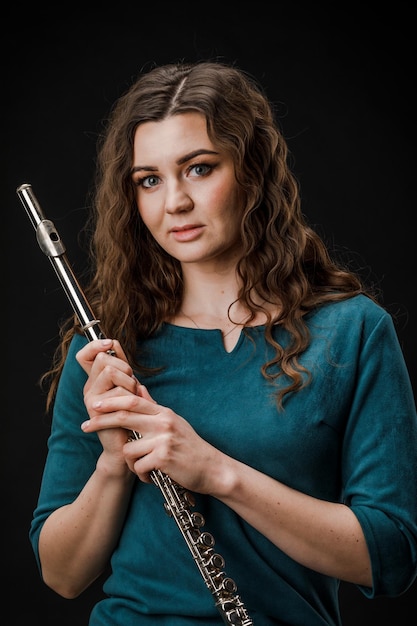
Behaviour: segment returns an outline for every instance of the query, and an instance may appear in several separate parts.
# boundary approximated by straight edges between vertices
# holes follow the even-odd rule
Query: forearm
[[[75,598],[100,575],[106,566],[118,540],[125,517],[135,476],[127,469],[118,475],[110,475],[100,458],[96,469],[75,501],[54,511],[47,519],[40,534],[39,545],[39,552],[44,582],[59,594],[67,598]]]
[[[226,457],[223,463],[216,465],[215,478],[215,491],[213,495],[225,503],[290,557],[305,566],[326,575],[366,586],[372,586],[371,566],[364,536],[358,520],[352,511],[345,505],[320,500],[296,491],[277,481],[245,465]]]

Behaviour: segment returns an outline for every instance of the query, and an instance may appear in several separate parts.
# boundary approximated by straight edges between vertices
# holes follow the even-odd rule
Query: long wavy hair
[[[323,240],[306,222],[301,209],[298,182],[291,171],[287,143],[275,118],[273,106],[253,77],[236,67],[215,61],[201,61],[196,63],[176,63],[154,68],[140,75],[113,106],[97,145],[96,175],[92,189],[92,209],[85,229],[90,233],[91,279],[85,291],[106,336],[120,340],[131,364],[141,371],[139,339],[151,336],[167,320],[179,312],[183,296],[183,279],[180,263],[165,252],[153,238],[141,220],[135,199],[131,173],[135,130],[141,124],[188,112],[198,112],[206,118],[208,135],[214,144],[229,152],[234,160],[236,177],[244,198],[241,226],[242,254],[236,268],[242,284],[238,298],[252,311],[252,320],[258,309],[251,296],[255,291],[266,302],[279,304],[279,314],[273,318],[269,313],[264,336],[275,349],[275,356],[262,367],[263,376],[273,381],[285,375],[288,384],[277,391],[277,402],[280,407],[285,395],[308,384],[309,375],[298,361],[311,340],[303,315],[314,308],[331,301],[339,301],[367,291],[359,276],[332,258]],[[77,319],[71,317],[61,324],[60,339],[50,370],[43,375],[41,384],[48,382],[47,409],[52,405],[63,364],[73,335],[81,332]],[[289,334],[290,340],[284,347],[274,340],[272,331],[275,324],[280,324]]]

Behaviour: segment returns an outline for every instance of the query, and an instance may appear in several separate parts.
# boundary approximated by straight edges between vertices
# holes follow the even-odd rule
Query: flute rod
[[[46,218],[34,194],[30,184],[23,184],[17,188],[17,192],[30,220],[36,231],[36,238],[41,249],[49,259],[74,310],[81,324],[81,328],[89,340],[105,338],[99,326],[100,321],[96,319],[71,267],[66,254],[66,249],[52,221]]]

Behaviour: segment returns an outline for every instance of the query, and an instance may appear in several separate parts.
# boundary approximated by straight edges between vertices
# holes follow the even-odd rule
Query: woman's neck
[[[227,318],[227,312],[232,304],[231,314],[238,314],[239,306],[237,302],[240,285],[234,266],[232,269],[212,270],[208,271],[206,267],[199,267],[190,265],[183,268],[184,288],[183,300],[181,306],[182,311],[188,314],[195,315],[204,313],[208,316],[221,320]]]

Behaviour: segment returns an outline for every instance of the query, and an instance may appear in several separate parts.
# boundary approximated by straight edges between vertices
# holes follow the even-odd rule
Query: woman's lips
[[[200,225],[186,225],[179,227],[174,227],[171,232],[175,240],[182,242],[191,241],[199,237],[204,227]]]

